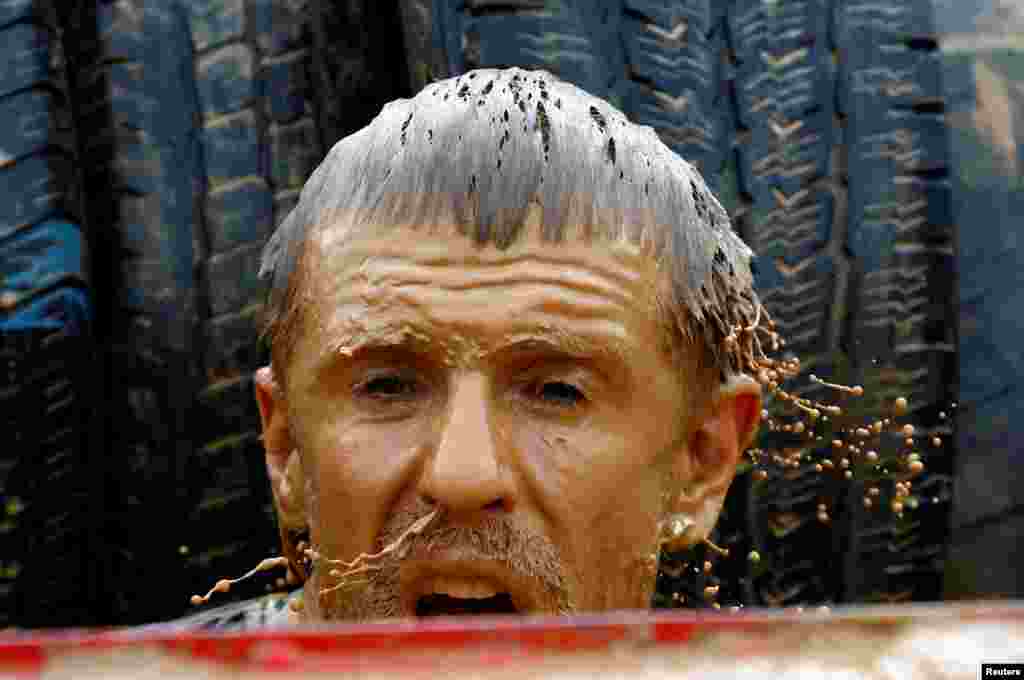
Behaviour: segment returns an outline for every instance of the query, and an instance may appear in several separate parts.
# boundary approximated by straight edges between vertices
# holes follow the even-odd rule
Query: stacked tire
[[[87,216],[96,242],[93,270],[98,302],[96,336],[102,351],[102,375],[97,387],[104,408],[98,435],[114,459],[104,466],[103,526],[108,560],[105,569],[107,616],[126,623],[145,621],[172,606],[174,593],[182,587],[176,550],[186,498],[182,468],[190,451],[188,420],[192,398],[190,377],[191,327],[196,295],[192,275],[193,188],[201,168],[192,96],[190,49],[183,14],[169,3],[73,2],[63,6],[73,98],[76,102]]]
[[[953,214],[941,62],[930,1],[875,3],[867,0],[848,0],[835,8],[833,33],[839,54],[840,114],[846,121],[846,182],[850,192],[846,244],[852,260],[847,348],[857,378],[877,399],[891,404],[899,395],[908,398],[911,408],[909,419],[916,427],[928,473],[914,482],[920,505],[903,519],[863,510],[861,489],[848,495],[847,513],[852,523],[844,563],[842,601],[891,601],[940,598],[952,495],[953,407],[957,399],[957,320]],[[893,498],[891,485],[882,499],[885,504]]]
[[[0,399],[5,443],[0,458],[0,626],[85,625],[98,622],[96,561],[99,509],[96,492],[103,487],[89,448],[91,410],[92,306],[87,269],[87,237],[83,229],[75,139],[61,36],[54,3],[6,2],[0,9],[0,118],[6,123],[0,130],[0,372]],[[59,622],[51,614],[61,612]]]
[[[98,235],[95,286],[104,305],[97,333],[105,352],[106,419],[100,436],[117,452],[118,462],[107,467],[105,528],[111,559],[106,581],[112,619],[119,623],[139,623],[177,616],[187,608],[189,595],[247,570],[279,549],[262,449],[251,375],[269,356],[257,335],[265,290],[257,277],[262,246],[276,224],[292,207],[305,180],[336,139],[365,124],[385,102],[403,95],[404,63],[396,79],[393,61],[358,31],[398,30],[370,3],[186,0],[74,0],[61,15],[67,29],[78,127],[85,132],[81,146],[90,221]],[[241,599],[271,588],[272,579],[240,586],[227,599]],[[359,38],[339,44],[335,37],[350,34]]]
[[[1023,52],[1017,41],[1020,18],[1005,10],[1008,3],[992,2],[976,6],[937,1],[937,19],[950,37],[943,41],[944,77],[952,149],[955,210],[960,223],[971,227],[959,232],[956,250],[959,278],[959,349],[960,379],[957,410],[958,450],[971,454],[958,456],[955,469],[956,488],[945,593],[950,598],[1019,597],[1024,593],[1024,573],[1014,555],[1024,529],[1024,495],[1017,482],[1024,443],[1024,433],[1019,416],[1024,410],[1024,365],[1017,340],[1024,300],[1024,256],[1016,222],[1024,211],[1024,195],[1021,171],[1021,127],[1014,122],[1008,129],[999,124],[1004,120],[1018,121],[1024,100],[1014,72]]]
[[[907,396],[919,435],[941,437],[943,446],[922,451],[929,473],[915,483],[924,503],[904,520],[862,509],[863,488],[803,465],[758,481],[744,472],[732,488],[715,540],[732,551],[710,575],[697,568],[701,554],[667,555],[656,605],[706,606],[704,586],[718,585],[721,604],[780,605],[938,597],[948,522],[951,418],[956,354],[951,225],[943,106],[929,0],[562,0],[395,0],[18,0],[0,5],[0,117],[0,209],[0,395],[16,444],[1,454],[0,625],[143,623],[183,614],[189,595],[222,578],[241,574],[278,549],[251,375],[268,357],[256,329],[264,292],[256,276],[262,242],[295,202],[302,184],[335,141],[367,124],[387,101],[411,95],[428,82],[480,67],[544,68],[611,102],[698,167],[729,210],[737,229],[757,251],[759,289],[794,353],[819,376],[865,385],[869,398],[845,404],[852,419],[877,413],[897,396]],[[268,578],[240,588],[225,599],[249,597],[272,586]],[[804,397],[832,396],[813,384],[802,389]],[[815,518],[822,501],[829,503],[830,524]]]

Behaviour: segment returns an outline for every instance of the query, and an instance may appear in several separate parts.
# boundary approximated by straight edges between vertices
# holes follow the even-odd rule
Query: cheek
[[[594,493],[602,488],[607,475],[604,473],[612,453],[594,432],[570,432],[559,429],[533,426],[520,428],[516,443],[525,473],[540,504],[560,524],[569,523],[574,517],[591,515],[598,500]]]
[[[604,491],[611,500],[603,505],[600,512],[573,532],[575,538],[573,550],[576,580],[580,585],[581,603],[585,609],[597,610],[648,607],[656,578],[658,553],[656,538],[658,515],[655,500],[658,496],[658,488],[645,476],[636,475],[628,479],[624,477],[614,487]]]
[[[595,427],[573,431],[533,429],[518,438],[527,477],[531,482],[539,504],[551,520],[562,545],[573,546],[573,552],[589,551],[595,536],[604,534],[616,544],[621,544],[623,533],[636,534],[635,528],[623,526],[627,519],[641,515],[645,519],[639,523],[646,526],[645,502],[657,500],[656,475],[646,451],[638,449],[630,438],[610,435]]]
[[[577,511],[573,533],[581,551],[590,556],[600,555],[621,557],[646,548],[656,530],[657,512],[661,488],[652,455],[643,447],[647,442],[626,438],[602,442],[606,445],[602,455],[585,455],[584,451],[568,451],[576,480],[576,489],[571,491]]]
[[[395,501],[396,496],[407,484],[410,472],[415,469],[423,441],[422,427],[415,424],[399,424],[386,427],[361,425],[357,423],[323,424],[312,439],[308,458],[312,463],[311,478],[316,489],[312,517],[318,529],[313,539],[347,553],[357,545],[359,550],[369,549]]]

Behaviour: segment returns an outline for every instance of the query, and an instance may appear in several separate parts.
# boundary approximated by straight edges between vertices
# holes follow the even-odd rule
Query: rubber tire
[[[0,627],[82,626],[98,623],[99,573],[93,554],[101,551],[96,490],[102,481],[91,458],[92,412],[88,391],[92,377],[92,301],[89,291],[87,235],[82,232],[80,181],[66,70],[55,6],[53,2],[7,2],[0,13],[0,116],[5,123],[0,133],[0,399],[5,443],[0,463]]]
[[[26,170],[73,178],[75,167],[87,168],[85,216],[91,246],[97,341],[108,350],[98,358],[106,417],[98,449],[114,452],[99,487],[106,510],[98,553],[110,562],[102,587],[106,623],[142,623],[182,614],[188,595],[224,576],[240,574],[277,549],[250,375],[266,358],[253,326],[263,292],[252,275],[261,241],[295,200],[297,190],[332,142],[367,123],[385,101],[408,95],[430,80],[485,66],[545,67],[614,103],[637,122],[653,125],[676,151],[696,164],[732,212],[738,229],[761,253],[758,283],[796,352],[821,375],[862,383],[877,397],[910,396],[915,425],[930,436],[950,431],[937,414],[951,399],[956,353],[944,134],[931,33],[901,33],[899,20],[856,22],[858,10],[908,11],[907,26],[927,26],[927,3],[803,3],[817,12],[795,19],[796,35],[815,36],[808,54],[786,63],[810,62],[810,101],[780,110],[788,143],[780,146],[764,109],[752,106],[750,96],[781,96],[757,87],[759,41],[777,37],[741,1],[625,2],[602,5],[566,1],[549,10],[539,0],[383,3],[310,1],[302,8],[271,0],[74,1],[61,5],[60,26],[71,75],[72,170]],[[718,583],[725,604],[787,604],[933,596],[941,569],[952,448],[927,451],[937,504],[923,508],[916,527],[875,526],[859,513],[859,490],[809,476],[759,487],[742,475],[732,490],[716,540],[733,551],[710,579],[662,576],[659,604],[672,605],[671,593],[688,592],[684,606],[701,606],[704,585]],[[872,46],[882,42],[911,51],[912,87],[859,94],[858,87],[889,67]],[[873,159],[875,149],[898,130],[910,131],[909,157],[925,158],[928,167],[907,169]],[[920,229],[916,217],[886,208],[897,185],[925,198]],[[828,531],[809,518],[819,496],[837,504]],[[805,188],[819,213],[807,229],[794,213]],[[786,175],[786,154],[812,168],[803,176]],[[265,579],[220,600],[245,597],[269,585]],[[776,537],[769,529],[791,515],[800,521]],[[410,75],[393,38],[405,34]],[[891,559],[888,545],[917,545]],[[772,214],[777,190],[789,212]],[[756,568],[745,560],[750,548],[763,554]]]
[[[73,0],[62,16],[68,34],[75,36],[71,56],[75,99],[82,104],[76,123],[90,134],[83,145],[92,228],[99,234],[97,298],[103,302],[97,333],[107,352],[105,438],[116,459],[107,467],[106,528],[112,558],[107,583],[111,623],[134,624],[173,618],[189,610],[189,595],[208,589],[217,580],[246,572],[261,559],[279,552],[252,383],[252,372],[267,361],[268,353],[259,342],[257,324],[265,291],[256,274],[263,242],[295,202],[303,182],[337,139],[366,124],[385,102],[409,94],[401,52],[387,48],[388,36],[399,31],[394,9],[370,0],[287,2],[280,0]],[[217,604],[249,597],[272,587],[271,575],[219,597]]]
[[[1003,137],[1001,122],[1020,113],[1021,99],[1017,74],[1024,52],[1011,42],[1016,30],[1006,30],[1003,2],[963,3],[937,3],[937,20],[950,38],[943,43],[944,83],[947,92],[952,155],[954,159],[955,211],[959,222],[971,227],[960,231],[957,251],[959,279],[960,330],[960,385],[957,414],[959,451],[969,452],[956,460],[956,485],[945,595],[949,599],[1018,598],[1024,595],[1024,571],[1020,570],[1013,551],[1024,534],[1021,509],[1024,505],[1024,494],[1017,483],[1024,446],[1024,429],[1019,415],[1024,411],[1024,392],[1020,387],[1024,374],[1017,333],[1021,326],[1024,256],[1017,239],[1019,215],[1024,214],[1024,196],[1020,173],[1021,129],[1011,126]]]

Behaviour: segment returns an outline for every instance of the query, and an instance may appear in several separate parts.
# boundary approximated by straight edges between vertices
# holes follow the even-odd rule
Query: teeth
[[[502,592],[488,582],[481,579],[471,579],[447,577],[436,577],[430,585],[428,592],[444,594],[453,597],[468,599],[482,599],[492,597]]]

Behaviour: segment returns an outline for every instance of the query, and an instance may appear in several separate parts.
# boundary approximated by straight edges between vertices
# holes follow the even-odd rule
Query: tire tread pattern
[[[87,395],[91,374],[93,306],[87,237],[83,230],[79,167],[69,94],[68,71],[56,2],[5,2],[0,11],[0,110],[5,123],[0,136],[0,397],[6,439],[0,465],[0,626],[30,627],[97,624],[98,574],[90,554],[101,550],[95,461],[90,460],[91,410]]]
[[[120,456],[108,472],[106,520],[111,541],[110,614],[117,623],[142,623],[185,613],[189,595],[221,578],[243,572],[278,548],[251,373],[268,359],[257,333],[265,288],[256,276],[263,242],[297,199],[299,189],[332,143],[363,124],[387,101],[404,94],[405,71],[395,77],[397,58],[385,54],[381,32],[400,29],[388,10],[366,0],[154,0],[72,0],[62,19],[73,42],[74,99],[79,103],[78,128],[92,132],[82,143],[91,220],[100,244],[98,298],[112,301],[102,310],[99,334],[108,351],[105,387],[111,397],[104,438]],[[234,589],[227,600],[263,593],[265,582]]]

